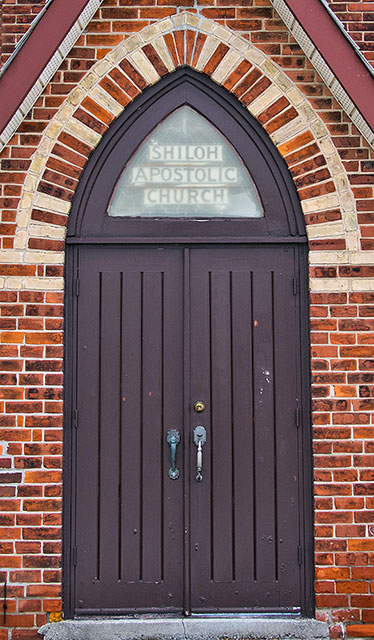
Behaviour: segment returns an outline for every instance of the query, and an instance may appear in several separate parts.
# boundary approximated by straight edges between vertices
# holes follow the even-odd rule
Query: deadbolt
[[[200,401],[199,401],[195,403],[194,407],[194,411],[198,413],[200,413],[204,411],[205,407],[204,403]]]

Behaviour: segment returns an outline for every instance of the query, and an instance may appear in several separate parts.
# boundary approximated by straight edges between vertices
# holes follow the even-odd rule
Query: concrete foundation
[[[46,624],[39,630],[39,634],[46,640],[178,640],[220,640],[224,638],[228,640],[245,640],[249,639],[268,640],[272,639],[283,640],[329,640],[328,624],[312,619],[301,618],[295,619],[233,617],[197,618],[143,618],[112,618],[78,619]]]

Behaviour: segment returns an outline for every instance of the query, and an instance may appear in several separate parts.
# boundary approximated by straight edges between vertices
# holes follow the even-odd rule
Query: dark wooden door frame
[[[197,243],[206,245],[235,243],[244,245],[268,243],[291,243],[297,245],[298,262],[297,269],[300,292],[300,328],[302,339],[300,362],[302,397],[300,434],[302,439],[300,465],[300,472],[303,479],[300,500],[304,506],[302,533],[304,544],[302,551],[304,573],[302,616],[314,616],[314,591],[313,587],[314,567],[312,477],[312,457],[310,415],[309,317],[308,310],[307,249],[303,217],[295,188],[284,162],[260,126],[233,96],[207,78],[188,69],[183,69],[167,77],[146,91],[126,109],[124,113],[109,130],[87,165],[74,200],[68,229],[66,259],[65,338],[64,437],[64,535],[63,554],[64,580],[63,584],[65,615],[70,618],[73,614],[73,581],[74,549],[71,544],[74,508],[73,475],[76,463],[75,434],[76,427],[74,410],[76,405],[74,382],[75,372],[72,367],[74,351],[77,338],[74,326],[76,308],[77,248],[73,245],[88,244],[122,244],[175,243],[188,247]],[[117,230],[101,228],[100,232],[93,234],[82,225],[82,215],[93,201],[93,186],[100,176],[101,167],[126,131],[135,125],[137,117],[174,89],[186,93],[186,85],[201,93],[200,98],[219,102],[228,119],[233,119],[243,132],[250,133],[249,140],[265,155],[269,171],[279,188],[279,202],[283,205],[279,212],[283,217],[283,227],[272,231],[268,227],[256,228],[255,224],[246,228],[230,225],[224,227],[224,233],[213,226],[211,236],[191,234],[191,228],[175,234],[166,229],[165,235],[157,233],[155,229],[127,229],[128,219],[121,220]]]

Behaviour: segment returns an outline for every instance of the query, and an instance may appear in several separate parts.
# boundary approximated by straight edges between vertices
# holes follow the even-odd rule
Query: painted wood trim
[[[319,0],[309,0],[305,3],[292,0],[269,0],[319,74],[327,85],[334,96],[370,144],[374,144],[374,116],[372,107],[374,92],[374,78],[358,56],[355,51]]]
[[[348,39],[339,37],[341,31],[336,22],[332,20],[320,0],[308,0],[308,3],[292,0],[285,0],[287,5],[313,42],[316,48],[330,67],[334,72],[337,80],[342,84],[352,100],[368,123],[374,128],[374,113],[372,108],[374,92],[374,76],[362,63]]]
[[[0,114],[0,149],[5,146],[54,74],[70,51],[100,5],[103,0],[58,0],[54,1],[3,76],[0,81],[0,92],[2,108]],[[39,46],[43,41],[43,48]]]

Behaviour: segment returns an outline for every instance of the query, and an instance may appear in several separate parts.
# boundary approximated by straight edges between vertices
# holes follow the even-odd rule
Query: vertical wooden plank
[[[100,579],[109,584],[113,580],[113,576],[118,576],[118,555],[112,551],[119,549],[119,537],[120,515],[118,502],[120,482],[120,441],[121,419],[121,349],[122,335],[121,330],[122,276],[120,272],[109,272],[103,271],[101,277],[101,308],[100,319],[101,333],[99,349],[100,353],[100,374],[99,401],[100,405],[99,466],[98,472],[99,476],[99,547]]]
[[[163,513],[162,500],[164,479],[163,474],[163,461],[162,450],[164,446],[163,431],[163,390],[162,386],[163,376],[163,282],[162,273],[144,272],[142,319],[142,405],[141,452],[142,485],[141,490],[141,539],[142,549],[140,573],[140,579],[149,582],[157,582],[161,580],[162,572],[162,549]]]
[[[233,414],[233,512],[235,539],[235,574],[234,578],[238,581],[245,581],[254,580],[256,575],[255,555],[255,520],[253,495],[255,463],[253,444],[253,420],[252,391],[253,387],[252,354],[252,341],[253,327],[251,294],[253,273],[249,271],[236,271],[232,273],[231,291],[232,305],[232,386],[233,394],[232,398]]]
[[[168,266],[164,268],[163,281],[163,422],[162,442],[163,460],[163,493],[162,498],[163,520],[162,543],[162,579],[169,585],[167,597],[169,606],[177,606],[182,604],[183,595],[184,561],[184,549],[183,545],[184,525],[183,511],[184,507],[184,483],[185,473],[183,452],[186,445],[183,431],[184,423],[183,407],[184,403],[183,374],[183,299],[183,273],[182,252],[174,250],[169,253]],[[180,434],[180,443],[177,448],[176,461],[180,474],[177,480],[170,479],[168,472],[171,465],[171,455],[170,446],[166,443],[167,433],[171,429],[176,429]]]
[[[141,402],[142,391],[141,360],[142,322],[141,316],[143,288],[143,277],[142,272],[125,272],[123,279],[122,340],[122,387],[121,391],[122,413],[121,466],[121,536],[119,555],[120,559],[120,579],[126,582],[134,582],[140,579],[141,531],[140,526],[140,501],[141,465],[139,457],[141,436],[140,432]]]
[[[99,359],[100,325],[99,321],[101,300],[101,277],[95,266],[95,252],[92,250],[89,261],[88,256],[81,256],[80,277],[87,285],[82,290],[77,302],[77,394],[79,410],[79,429],[77,433],[77,441],[76,452],[78,463],[76,474],[76,538],[74,543],[79,549],[76,584],[76,601],[83,606],[89,601],[93,582],[100,578],[98,562],[99,551],[98,546],[98,498],[99,476],[98,472],[99,408],[98,396],[99,382]]]
[[[199,610],[207,602],[211,577],[213,570],[212,551],[211,490],[211,462],[212,426],[211,409],[212,405],[211,390],[211,354],[210,331],[211,314],[210,275],[206,264],[199,261],[199,250],[191,250],[190,273],[190,315],[191,337],[190,341],[191,369],[190,423],[186,425],[185,437],[190,439],[190,475],[191,479],[190,492],[191,535],[190,542],[191,574],[191,607],[193,611]],[[193,443],[193,429],[199,424],[205,426],[207,433],[207,440],[203,452],[203,482],[196,482],[196,464],[197,454],[196,447]],[[193,407],[196,401],[202,401],[205,406],[204,412],[200,414],[193,411]]]
[[[212,414],[211,427],[211,518],[212,572],[211,579],[216,582],[228,582],[233,580],[234,568],[233,530],[232,507],[233,500],[232,489],[233,460],[232,433],[233,424],[232,407],[232,338],[231,283],[229,269],[213,271],[210,278],[210,309],[211,383]]]
[[[256,270],[253,279],[253,353],[254,371],[253,375],[254,385],[254,419],[255,423],[254,438],[254,443],[256,467],[254,492],[255,508],[257,569],[256,578],[261,581],[274,581],[276,571],[276,552],[274,518],[276,507],[274,490],[275,482],[274,467],[275,461],[274,448],[275,444],[274,435],[274,382],[273,359],[273,328],[272,273],[268,267],[263,271]]]
[[[297,550],[300,534],[298,494],[299,482],[298,457],[298,438],[299,432],[296,421],[298,361],[300,340],[297,322],[297,306],[298,298],[293,291],[293,248],[285,251],[281,267],[274,272],[273,293],[274,316],[277,320],[274,326],[274,369],[277,382],[275,390],[275,416],[277,427],[277,458],[275,483],[277,494],[278,579],[288,587],[281,590],[281,605],[290,606],[299,597],[300,591]],[[291,540],[293,544],[285,544],[286,540]],[[287,365],[287,376],[283,374]]]

